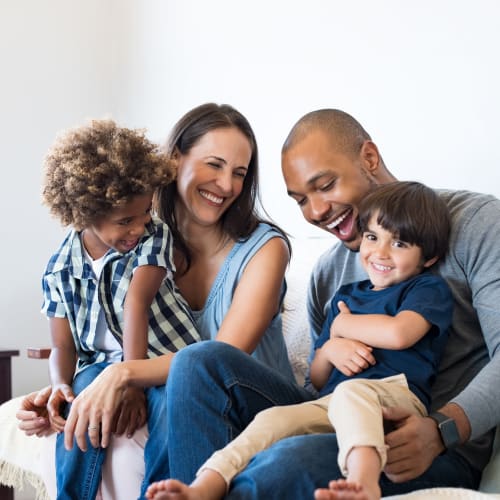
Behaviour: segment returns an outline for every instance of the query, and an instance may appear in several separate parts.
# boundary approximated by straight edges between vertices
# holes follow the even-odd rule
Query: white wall
[[[280,146],[291,126],[303,113],[319,107],[338,107],[355,115],[372,135],[393,173],[401,179],[417,179],[437,187],[465,188],[500,194],[498,169],[500,154],[497,119],[500,115],[498,53],[500,4],[494,0],[422,0],[414,3],[397,0],[307,0],[236,2],[232,0],[45,0],[1,0],[0,5],[0,55],[1,67],[0,120],[4,179],[0,199],[4,227],[0,258],[4,265],[0,304],[2,320],[0,347],[21,348],[23,356],[14,360],[14,390],[17,394],[39,386],[45,374],[46,365],[24,359],[27,344],[48,344],[45,320],[38,313],[41,301],[40,276],[46,261],[64,233],[39,203],[41,158],[58,130],[89,118],[110,114],[124,125],[147,128],[152,139],[163,140],[174,121],[190,107],[208,101],[231,103],[243,112],[254,126],[261,153],[262,189],[266,210],[293,235],[318,235],[322,233],[300,221],[298,208],[287,198],[280,171]]]

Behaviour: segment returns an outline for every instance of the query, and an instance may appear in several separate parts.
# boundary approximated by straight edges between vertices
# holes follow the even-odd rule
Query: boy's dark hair
[[[362,232],[366,231],[369,221],[376,214],[378,224],[401,240],[417,246],[422,249],[424,259],[428,260],[434,257],[442,258],[447,254],[451,224],[449,211],[447,205],[434,190],[418,182],[408,181],[401,181],[378,186],[362,201],[359,207],[359,225]]]
[[[130,201],[135,196],[153,193],[156,188],[173,180],[175,176],[175,166],[167,156],[159,153],[158,147],[146,138],[143,130],[134,130],[118,127],[113,120],[93,120],[87,125],[66,131],[58,137],[46,156],[44,163],[45,172],[42,196],[44,204],[48,206],[52,214],[60,219],[63,225],[71,225],[77,230],[81,230],[95,223],[99,218],[108,215],[110,211]]]

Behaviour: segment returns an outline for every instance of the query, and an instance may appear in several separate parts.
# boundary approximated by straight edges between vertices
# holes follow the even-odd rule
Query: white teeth
[[[373,263],[372,262],[373,267],[378,270],[381,271],[389,271],[393,268],[389,266],[384,266],[379,264]]]
[[[345,212],[340,216],[332,222],[326,226],[328,229],[332,229],[336,227],[339,224],[349,215],[351,211],[349,210],[348,210]]]
[[[214,202],[212,203],[222,204],[222,203],[224,200],[224,198],[215,196],[215,195],[206,191],[200,190],[199,193],[204,197],[210,201]]]

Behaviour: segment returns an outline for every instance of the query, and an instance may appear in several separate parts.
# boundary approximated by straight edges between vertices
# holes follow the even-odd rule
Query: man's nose
[[[320,196],[311,196],[308,209],[309,209],[308,217],[314,224],[319,224],[327,218],[331,208],[329,203]]]

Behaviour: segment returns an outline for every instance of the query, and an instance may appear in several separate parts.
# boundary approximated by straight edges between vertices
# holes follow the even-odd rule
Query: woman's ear
[[[429,268],[436,263],[439,258],[436,256],[424,262],[423,267],[425,268]]]

